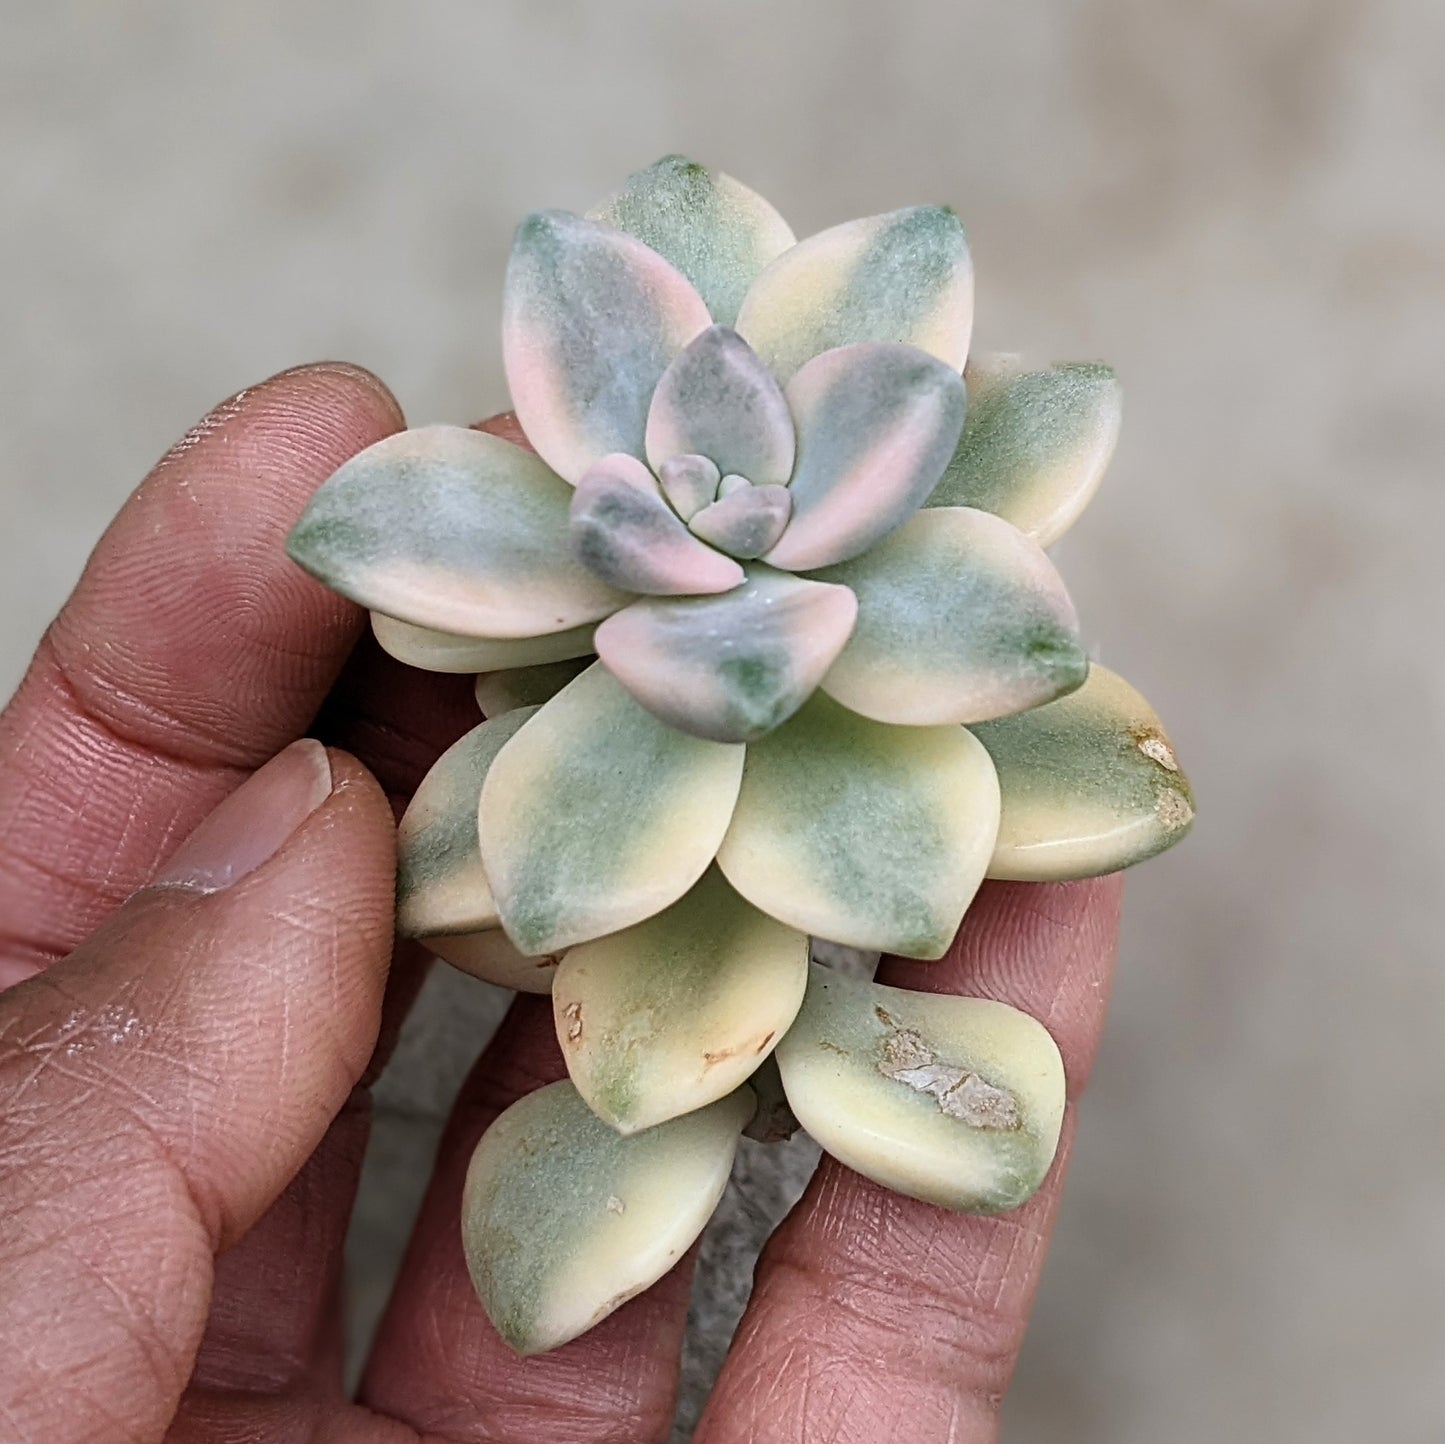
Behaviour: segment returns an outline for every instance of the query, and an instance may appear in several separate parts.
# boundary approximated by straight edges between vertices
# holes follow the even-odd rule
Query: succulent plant
[[[703,1227],[760,1095],[774,1136],[782,1100],[826,1150],[873,1179],[947,1208],[998,1212],[1025,1201],[1050,1168],[1063,1115],[1063,1065],[1042,1024],[993,1001],[909,994],[810,965],[810,937],[926,960],[943,956],[984,876],[1050,880],[1097,875],[1140,861],[1181,838],[1194,815],[1190,789],[1155,714],[1133,688],[1087,659],[1067,592],[1046,552],[1096,489],[1118,434],[1120,390],[1110,369],[1089,363],[1029,370],[1011,358],[970,356],[973,278],[963,229],[951,209],[921,206],[838,226],[799,242],[768,202],[730,178],[673,156],[640,173],[588,216],[541,211],[519,227],[504,287],[503,355],[516,418],[532,450],[479,430],[439,425],[401,432],[348,461],[317,494],[289,541],[299,564],[370,611],[382,647],[421,669],[474,673],[484,721],[440,758],[400,824],[398,928],[459,967],[506,987],[550,993],[570,1079],[514,1104],[480,1143],[467,1185],[462,1232],[477,1290],[500,1334],[522,1353],[560,1345],[661,1275]]]

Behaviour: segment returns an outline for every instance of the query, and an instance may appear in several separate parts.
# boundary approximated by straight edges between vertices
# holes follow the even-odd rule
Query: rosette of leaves
[[[834,227],[799,242],[768,202],[730,178],[673,156],[642,172],[588,216],[541,211],[520,225],[505,280],[502,356],[525,447],[477,430],[439,425],[401,432],[353,458],[323,486],[290,537],[293,558],[371,613],[382,646],[416,667],[475,673],[486,719],[440,758],[400,825],[399,927],[459,967],[511,988],[551,993],[570,1079],[520,1101],[482,1139],[469,1176],[462,1227],[475,1283],[498,1330],[524,1353],[565,1342],[662,1274],[687,1248],[716,1204],[757,1092],[780,1096],[825,1149],[872,1178],[948,1208],[998,1212],[1026,1200],[1051,1166],[1065,1089],[1058,1051],[1040,1023],[996,1002],[906,994],[809,965],[809,937],[927,960],[944,954],[984,876],[1047,880],[1098,875],[1142,860],[1181,838],[1194,815],[1190,790],[1156,716],[1138,692],[1086,658],[1066,589],[1046,553],[1091,498],[1114,447],[1121,412],[1114,373],[1095,363],[1028,369],[1009,359],[970,356],[974,277],[962,227],[951,209],[923,205]]]

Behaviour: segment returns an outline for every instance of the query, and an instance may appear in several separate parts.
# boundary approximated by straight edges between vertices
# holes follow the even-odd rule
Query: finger
[[[482,719],[475,698],[474,677],[426,672],[406,666],[383,652],[372,636],[366,633],[355,647],[317,718],[314,731],[322,739],[354,754],[367,765],[400,812],[438,756]]]
[[[362,614],[306,576],[284,554],[284,537],[312,493],[343,460],[402,424],[397,405],[377,380],[352,367],[328,364],[288,372],[231,399],[209,415],[165,456],[111,523],[0,724],[0,988],[68,952],[149,876],[158,862],[252,768],[305,731],[355,638]]]
[[[196,830],[158,876],[69,958],[0,998],[0,1296],[8,1302],[0,1318],[0,1414],[19,1437],[96,1444],[160,1437],[192,1368],[211,1297],[213,1253],[235,1244],[296,1175],[361,1077],[375,1043],[391,942],[394,839],[389,806],[377,786],[352,759],[302,741],[254,775]]]
[[[888,960],[879,978],[898,987],[990,997],[1030,1012],[1050,1028],[1063,1053],[1071,1100],[1058,1161],[1039,1193],[1019,1211],[991,1218],[953,1214],[890,1192],[825,1158],[803,1198],[764,1251],[752,1300],[696,1436],[698,1444],[747,1439],[752,1444],[819,1439],[856,1444],[888,1438],[978,1444],[996,1439],[998,1406],[1013,1371],[1059,1201],[1076,1101],[1092,1066],[1112,975],[1120,893],[1119,878],[1067,884],[985,884],[950,955],[935,964]]]
[[[470,1155],[489,1123],[517,1097],[565,1076],[548,999],[523,995],[516,1000],[501,1029],[464,1085],[438,1154],[438,1164],[368,1366],[360,1397],[376,1411],[408,1423],[425,1437],[439,1435],[459,1443],[524,1440],[531,1444],[649,1444],[669,1438],[692,1267],[692,1257],[581,1338],[550,1354],[520,1360],[504,1345],[482,1311],[466,1271],[460,1239],[462,1185]]]

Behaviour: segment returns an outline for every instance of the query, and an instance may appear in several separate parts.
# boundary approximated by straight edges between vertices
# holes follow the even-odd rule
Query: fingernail
[[[206,893],[225,889],[261,866],[277,853],[299,826],[329,797],[334,783],[325,747],[313,739],[303,739],[291,745],[258,770],[217,807],[186,840],[154,879],[154,885],[189,887]]]

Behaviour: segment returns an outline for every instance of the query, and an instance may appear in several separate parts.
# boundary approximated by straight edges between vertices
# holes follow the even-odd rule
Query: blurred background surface
[[[0,695],[7,695],[106,520],[166,445],[223,395],[302,359],[346,357],[387,378],[414,422],[471,420],[504,404],[496,337],[502,269],[514,223],[540,205],[582,209],[657,155],[679,149],[736,174],[778,202],[799,233],[914,201],[951,201],[968,224],[978,273],[980,347],[1115,363],[1127,389],[1123,441],[1103,494],[1063,547],[1063,564],[1097,653],[1145,689],[1167,721],[1202,803],[1193,840],[1133,878],[1116,1003],[1081,1130],[1067,1204],[1005,1424],[1005,1439],[1105,1444],[1439,1439],[1445,1412],[1445,1071],[1441,1071],[1440,814],[1445,677],[1436,650],[1445,613],[1436,548],[1445,518],[1445,184],[1445,7],[1428,0],[1119,0],[1013,7],[977,0],[693,4],[254,0],[239,6],[52,0],[4,7],[0,51]],[[376,1307],[449,1092],[497,1013],[497,995],[468,979],[438,979],[383,1087],[377,1141],[353,1246],[358,1332]],[[746,1284],[747,1250],[802,1168],[798,1156],[744,1174],[708,1258],[724,1306],[698,1309],[688,1390],[694,1396]]]

